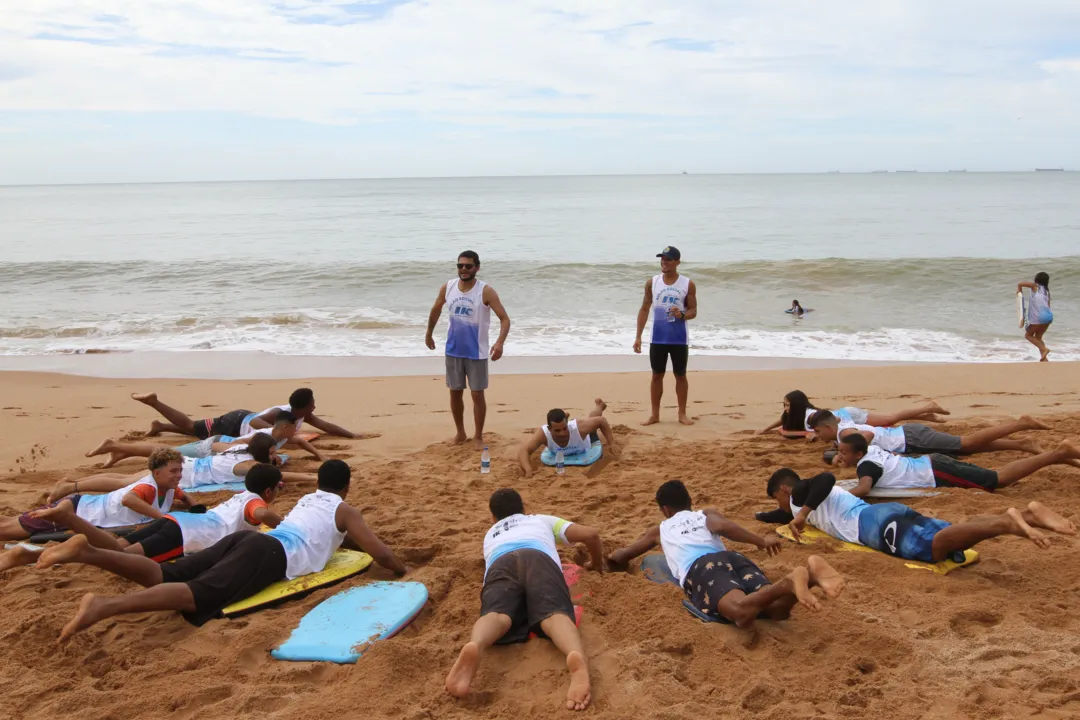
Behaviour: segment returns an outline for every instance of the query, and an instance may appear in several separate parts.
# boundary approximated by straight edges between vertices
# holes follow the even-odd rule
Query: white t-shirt
[[[841,423],[837,432],[852,428],[860,432],[870,432],[874,435],[870,444],[888,452],[903,453],[906,449],[906,436],[902,427],[877,427],[863,424]]]
[[[807,408],[805,412],[804,423],[804,427],[806,431],[813,432],[813,428],[809,425],[809,419],[820,410],[816,408]]]
[[[876,446],[870,446],[866,455],[858,462],[857,473],[859,477],[879,477],[873,486],[881,488],[917,488],[936,487],[936,482],[930,456],[913,457],[903,457],[886,451]]]
[[[709,531],[707,527],[707,517],[703,511],[682,510],[660,523],[660,537],[661,545],[671,571],[681,585],[692,564],[699,558],[707,554],[725,551],[726,548],[720,537]]]
[[[280,541],[286,552],[287,564],[287,579],[292,579],[323,570],[330,559],[343,542],[346,533],[336,527],[336,510],[343,500],[339,495],[317,489],[316,492],[303,496],[278,526],[267,533]]]
[[[239,481],[240,477],[233,472],[236,465],[255,459],[246,452],[247,445],[238,445],[223,453],[202,458],[183,458],[183,470],[180,487],[184,489],[206,485],[226,484]]]
[[[545,553],[561,568],[561,560],[558,554],[556,543],[567,544],[566,530],[574,523],[554,516],[515,514],[496,522],[485,535],[483,547],[485,562],[485,574],[495,560],[504,554],[523,549],[534,549]]]
[[[260,429],[235,439],[237,441],[242,441],[245,443],[249,443],[251,439],[257,435],[262,434],[272,435],[272,429]],[[280,450],[289,440],[282,440],[275,443],[276,447]]]
[[[154,520],[122,505],[125,496],[140,486],[148,489],[139,493],[148,504],[155,506],[162,513],[169,511],[174,499],[175,491],[170,489],[162,495],[151,473],[141,479],[123,488],[106,494],[94,495],[81,495],[76,509],[76,515],[91,524],[103,528],[110,528],[147,523]]]
[[[256,494],[245,490],[202,514],[182,513],[173,513],[168,515],[181,529],[184,554],[191,554],[209,547],[228,535],[243,529],[253,530],[256,526],[248,520],[258,507],[266,507],[266,503]]]
[[[291,407],[288,403],[283,405],[273,406],[258,413],[254,413],[244,418],[240,430],[240,437],[245,437],[256,431],[251,426],[251,422],[255,419],[275,409],[289,411],[291,412]],[[296,423],[296,429],[298,432],[303,423],[303,419],[298,419]]]
[[[808,523],[832,536],[848,542],[859,544],[859,514],[870,505],[843,488],[834,485],[829,495],[817,508],[811,511],[807,518]],[[793,515],[798,515],[802,508],[792,500],[790,506]]]

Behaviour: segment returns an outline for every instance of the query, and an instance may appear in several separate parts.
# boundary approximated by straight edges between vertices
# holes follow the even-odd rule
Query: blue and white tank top
[[[652,308],[653,322],[651,343],[657,344],[689,345],[686,321],[669,313],[670,309],[677,308],[682,312],[686,312],[686,300],[689,289],[690,278],[680,275],[674,284],[666,285],[662,274],[657,274],[652,280],[653,304]]]
[[[459,290],[459,280],[455,278],[449,281],[446,287],[445,298],[449,314],[449,327],[447,336],[445,354],[450,357],[478,360],[487,359],[489,354],[489,333],[491,309],[483,303],[483,291],[486,284],[478,279],[474,286],[466,293]]]
[[[266,534],[280,541],[286,553],[287,565],[286,578],[292,579],[323,570],[327,563],[343,542],[346,533],[337,528],[336,511],[343,499],[338,495],[320,490],[303,496],[279,525]]]
[[[542,426],[542,430],[545,436],[547,444],[547,448],[554,454],[561,450],[564,454],[564,456],[584,453],[590,450],[592,446],[591,439],[589,435],[582,436],[579,430],[577,420],[573,419],[568,422],[567,426],[569,437],[566,447],[559,446],[555,441],[547,424]]]
[[[1028,302],[1028,324],[1047,324],[1053,321],[1053,314],[1050,305],[1050,297],[1046,288],[1039,286],[1030,295]]]
[[[697,559],[705,555],[727,550],[721,538],[708,530],[706,513],[700,511],[683,510],[660,523],[660,537],[661,545],[671,571],[681,585],[684,581],[686,574]]]

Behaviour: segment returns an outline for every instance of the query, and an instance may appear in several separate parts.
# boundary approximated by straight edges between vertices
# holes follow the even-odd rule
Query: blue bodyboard
[[[426,604],[429,592],[421,582],[374,582],[341,592],[322,602],[305,615],[286,641],[271,653],[274,659],[292,661],[324,661],[344,664],[355,663],[370,643],[393,636],[412,621]]]
[[[602,457],[603,450],[599,442],[594,442],[589,450],[583,453],[578,453],[570,455],[564,455],[564,466],[588,466],[593,464]],[[549,448],[545,448],[541,455],[541,461],[544,465],[551,466],[556,466],[555,453],[552,453]]]
[[[246,487],[243,481],[239,482],[234,482],[219,484],[213,484],[197,486],[183,490],[185,494],[189,494],[208,493],[212,492],[227,491],[237,493],[245,491]]]

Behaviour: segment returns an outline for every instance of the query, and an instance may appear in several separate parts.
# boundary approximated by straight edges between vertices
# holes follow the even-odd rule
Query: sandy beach
[[[778,417],[784,392],[801,388],[820,406],[854,405],[887,412],[933,397],[954,413],[942,430],[960,434],[1024,412],[1054,428],[1036,435],[1045,446],[1080,437],[1080,367],[1075,363],[1037,364],[860,366],[771,370],[690,371],[691,427],[677,425],[670,377],[661,425],[639,427],[648,410],[648,375],[642,372],[578,373],[570,362],[494,377],[488,396],[492,473],[479,474],[479,452],[444,442],[453,434],[443,376],[301,378],[278,380],[125,379],[28,372],[0,372],[4,431],[0,438],[0,513],[12,515],[36,505],[59,478],[92,475],[98,464],[83,455],[105,437],[140,437],[156,414],[128,397],[133,392],[157,391],[163,400],[198,417],[279,404],[299,385],[315,390],[318,415],[354,431],[382,433],[372,441],[319,437],[314,445],[354,468],[350,503],[362,508],[371,527],[415,569],[408,578],[427,584],[431,601],[403,634],[373,646],[355,666],[277,662],[268,655],[307,611],[340,589],[391,576],[381,568],[270,610],[194,628],[170,613],[140,614],[103,622],[58,648],[56,638],[84,592],[122,593],[134,586],[93,568],[15,569],[0,577],[5,610],[0,625],[0,681],[5,689],[4,716],[16,718],[382,718],[547,718],[560,714],[567,683],[562,659],[548,642],[497,648],[487,655],[469,700],[454,701],[442,683],[479,609],[483,534],[490,525],[486,499],[495,488],[511,486],[523,493],[527,511],[554,514],[597,527],[608,550],[628,542],[661,519],[652,495],[664,479],[683,478],[699,507],[712,505],[759,533],[771,528],[753,520],[753,512],[774,507],[765,494],[765,481],[776,468],[790,466],[804,475],[822,470],[821,445],[752,434]],[[1073,718],[1080,715],[1080,541],[1055,535],[1048,551],[1013,537],[982,543],[979,563],[941,578],[881,554],[840,552],[831,542],[814,548],[847,577],[847,591],[816,614],[797,608],[788,623],[759,622],[756,632],[700,623],[683,610],[678,589],[650,584],[637,572],[587,576],[582,631],[592,666],[593,702],[587,716],[690,718]],[[583,415],[597,395],[605,398],[624,456],[591,479],[572,467],[562,479],[545,469],[524,481],[514,459],[517,445],[554,404]],[[996,494],[954,489],[910,503],[925,514],[953,521],[1038,500],[1079,522],[1080,469],[1052,467]],[[809,549],[790,545],[776,558],[734,543],[774,579],[807,557]],[[976,463],[995,468],[1019,455],[998,453],[976,456]],[[288,487],[278,509],[289,509],[312,485]],[[313,473],[318,463],[299,452],[289,469]],[[137,471],[139,460],[127,460],[119,466]]]

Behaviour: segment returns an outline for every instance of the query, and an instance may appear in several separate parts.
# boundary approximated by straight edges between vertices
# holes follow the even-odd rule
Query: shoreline
[[[277,355],[263,352],[229,351],[150,351],[112,353],[0,356],[0,372],[50,373],[86,377],[120,379],[274,380],[313,378],[361,378],[442,376],[445,371],[444,357],[439,350],[427,357]],[[650,372],[648,353],[637,355],[508,356],[490,364],[491,376],[514,375],[622,373]],[[914,365],[928,367],[939,363],[748,356],[691,355],[689,372],[776,370],[809,370],[841,368],[905,366]],[[950,366],[982,363],[943,363]],[[1009,363],[986,363],[991,366]]]

